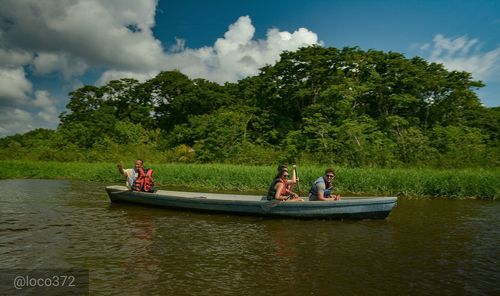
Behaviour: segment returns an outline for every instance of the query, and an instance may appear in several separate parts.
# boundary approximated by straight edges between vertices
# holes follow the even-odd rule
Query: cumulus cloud
[[[32,124],[32,114],[28,112],[18,108],[10,108],[0,108],[0,137],[11,135],[17,133],[21,133],[28,132],[36,127]]]
[[[485,81],[499,81],[500,73],[500,47],[487,51],[482,51],[483,45],[478,38],[470,38],[463,36],[456,38],[447,38],[438,33],[434,38],[432,44],[424,44],[419,48],[429,55],[430,61],[444,64],[448,69],[453,70],[466,71],[472,73],[474,78]]]
[[[126,70],[111,69],[104,72],[98,81],[99,85],[111,80],[126,77],[135,78],[142,81],[152,77],[162,70],[178,70],[192,78],[202,78],[220,83],[233,82],[251,75],[256,75],[261,67],[275,62],[279,59],[279,55],[285,50],[293,51],[301,47],[320,43],[316,34],[304,28],[299,29],[292,33],[279,30],[275,28],[268,30],[265,40],[254,40],[255,29],[249,16],[242,16],[234,23],[230,25],[223,38],[218,38],[213,45],[196,49],[186,48],[184,39],[176,38],[176,44],[170,48],[170,52],[164,52],[164,59],[159,61],[157,68],[149,71],[141,71],[141,69],[130,68]]]
[[[8,50],[1,48],[0,49],[0,67],[16,67],[21,66],[27,64],[31,61],[32,57],[33,56],[29,53],[25,51]],[[1,37],[0,40],[1,42]]]
[[[12,114],[19,114],[19,120],[25,127],[57,124],[58,101],[51,99],[48,91],[39,89],[30,79],[45,77],[60,77],[65,88],[81,85],[80,81],[89,72],[100,75],[95,84],[101,85],[111,80],[128,77],[144,81],[165,70],[179,70],[192,78],[202,78],[221,83],[228,81],[233,82],[248,76],[257,74],[260,68],[277,60],[281,52],[319,43],[316,34],[302,27],[293,32],[280,31],[277,27],[269,29],[265,39],[254,39],[255,29],[249,16],[242,16],[229,26],[225,34],[211,45],[196,49],[188,48],[182,36],[176,39],[176,44],[165,50],[161,41],[153,35],[157,0],[22,0],[1,0],[0,5],[0,106],[9,106],[8,117],[6,109],[2,109],[2,118],[12,118]],[[3,119],[0,125],[3,130],[20,131],[20,126],[7,125]],[[28,118],[25,112],[33,115]]]
[[[6,68],[0,67],[0,106],[5,106],[22,105],[27,103],[29,99],[29,96],[32,90],[32,86],[31,82],[26,79],[23,67],[11,68]]]
[[[49,92],[45,90],[38,90],[33,93],[33,88],[32,84],[26,77],[23,67],[9,68],[0,66],[0,137],[2,137],[18,133],[24,133],[37,128],[55,128],[59,121],[58,116],[61,111],[57,107],[57,100],[51,98]]]
[[[116,69],[116,71],[126,71],[132,69],[139,72],[157,70],[158,62],[164,59],[163,49],[160,42],[153,37],[151,29],[154,25],[155,8],[157,4],[157,0],[109,0],[105,1],[89,0],[63,0],[59,1],[43,0],[28,0],[24,1],[4,0],[0,2],[0,108],[0,136],[26,131],[35,127],[45,127],[54,128],[58,121],[57,116],[61,108],[56,100],[50,98],[49,92],[45,90],[32,91],[35,87],[26,71],[30,69],[35,78],[55,74],[63,78],[67,87],[80,84],[78,78],[90,69]]]
[[[269,29],[266,40],[253,40],[255,30],[249,16],[242,16],[235,23],[230,25],[223,38],[216,40],[214,45],[197,49],[185,49],[185,39],[177,38],[176,43],[168,52],[164,50],[161,42],[152,35],[157,0],[110,0],[106,1],[90,0],[67,1],[35,0],[5,0],[0,3],[0,17],[4,20],[2,24],[2,37],[11,49],[26,51],[25,59],[32,54],[31,66],[36,74],[61,73],[65,79],[69,80],[74,76],[80,76],[87,70],[96,67],[107,70],[98,82],[106,82],[108,78],[120,78],[120,73],[137,77],[150,77],[162,70],[177,69],[193,77],[200,77],[219,82],[232,81],[257,73],[259,67],[275,62],[282,50],[294,50],[299,47],[318,43],[317,35],[303,27],[292,33]],[[0,61],[3,53],[0,48]]]
[[[51,67],[43,69],[54,71],[60,70],[73,73],[65,69],[74,63],[81,64],[83,59],[88,66],[127,69],[150,70],[157,67],[159,61],[164,59],[163,49],[160,42],[152,35],[151,28],[154,24],[156,1],[152,0],[109,0],[105,1],[91,0],[69,1],[33,0],[29,1],[3,0],[0,5],[0,17],[9,21],[2,24],[3,37],[11,47],[23,48],[25,50],[40,53],[42,58],[52,58]]]
[[[14,105],[4,106],[0,109],[0,137],[2,137],[18,133],[24,133],[37,128],[48,128],[53,129],[59,122],[58,116],[61,111],[56,108],[57,100],[51,97],[49,92],[45,90],[34,91],[33,99],[32,97],[24,103],[23,106],[18,106]]]
[[[183,51],[167,55],[167,67],[178,69],[192,78],[202,78],[221,83],[228,81],[233,82],[251,75],[257,74],[260,68],[267,64],[271,64],[275,62],[279,59],[279,55],[285,50],[293,51],[301,47],[320,43],[316,34],[304,28],[301,28],[292,33],[284,31],[280,31],[275,28],[268,30],[265,40],[254,40],[255,27],[252,24],[249,16],[242,16],[235,23],[230,25],[223,38],[217,39],[213,46],[209,46],[197,49],[186,49]]]
[[[37,74],[49,74],[55,72],[61,72],[65,80],[69,81],[73,77],[83,75],[88,68],[88,64],[81,58],[77,58],[71,57],[71,55],[67,53],[51,53],[41,52],[36,55],[32,62],[33,71]]]
[[[45,90],[40,90],[35,92],[35,99],[32,104],[39,109],[37,115],[41,121],[45,122],[49,125],[57,124],[58,122],[57,118],[59,113],[55,105],[56,103],[54,99],[50,98],[49,92]]]

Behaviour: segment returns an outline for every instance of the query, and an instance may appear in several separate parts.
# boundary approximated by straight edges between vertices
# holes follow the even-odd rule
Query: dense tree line
[[[499,148],[500,108],[487,108],[481,105],[475,91],[484,85],[479,81],[474,81],[470,73],[445,70],[442,64],[430,63],[419,57],[409,59],[398,53],[372,50],[364,51],[356,47],[340,49],[312,46],[293,52],[284,52],[277,63],[262,68],[259,74],[234,83],[218,84],[202,79],[191,79],[177,71],[163,72],[143,83],[130,79],[112,81],[102,87],[86,86],[71,92],[67,110],[60,115],[60,124],[56,131],[42,129],[0,139],[0,158],[8,158],[52,160],[98,161],[140,157],[160,162],[195,162],[272,163],[293,161],[331,163],[353,166],[422,166],[447,167],[498,166]]]

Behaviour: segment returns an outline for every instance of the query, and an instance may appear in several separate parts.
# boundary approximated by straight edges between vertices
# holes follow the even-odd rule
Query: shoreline
[[[385,168],[348,168],[340,167],[336,169],[338,177],[334,182],[335,192],[345,196],[396,196],[409,199],[443,198],[450,199],[479,199],[496,200],[500,198],[500,186],[497,182],[500,178],[500,169],[459,169]],[[187,191],[199,191],[233,193],[239,193],[250,192],[256,194],[265,194],[270,183],[275,174],[276,166],[252,166],[225,164],[151,164],[150,166],[154,171],[154,179],[157,187],[163,189],[183,189]],[[45,162],[41,161],[0,161],[0,179],[52,179],[90,181],[118,184],[125,183],[116,168],[116,163]],[[325,167],[314,165],[298,165],[298,171],[300,179],[299,187],[302,196],[306,194],[312,181],[323,174]]]

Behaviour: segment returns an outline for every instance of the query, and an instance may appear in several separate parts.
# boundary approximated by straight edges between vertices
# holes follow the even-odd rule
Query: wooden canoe
[[[111,202],[125,202],[156,206],[185,209],[254,215],[295,218],[352,219],[385,219],[397,203],[397,197],[345,197],[338,201],[309,201],[306,197],[304,202],[284,202],[273,200],[269,201],[264,196],[231,194],[188,192],[159,190],[154,193],[137,192],[129,190],[124,186],[113,185],[105,187]]]

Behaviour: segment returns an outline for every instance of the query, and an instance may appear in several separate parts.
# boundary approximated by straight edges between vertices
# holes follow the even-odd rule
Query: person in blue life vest
[[[339,200],[341,199],[340,195],[333,194],[333,179],[335,178],[336,174],[334,170],[329,168],[325,170],[325,174],[317,179],[313,182],[309,192],[309,201],[328,201]]]
[[[275,177],[269,188],[267,197],[269,201],[270,200],[275,199],[280,201],[295,202],[300,202],[304,200],[299,197],[299,195],[291,191],[291,184],[295,184],[297,181],[295,170],[292,175],[292,180],[289,180],[289,176],[288,169],[284,166],[278,167],[279,173]]]
[[[126,178],[126,184],[127,188],[134,191],[151,192],[155,192],[153,177],[152,179],[153,169],[143,168],[143,162],[141,159],[137,159],[134,164],[134,168],[124,169],[122,161],[117,166],[120,174]]]

